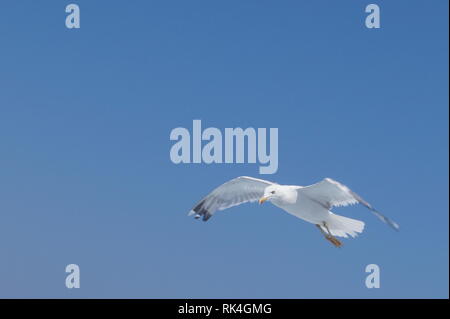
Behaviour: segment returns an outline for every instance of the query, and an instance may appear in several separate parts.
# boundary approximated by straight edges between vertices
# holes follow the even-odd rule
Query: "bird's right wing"
[[[189,215],[193,215],[197,218],[203,217],[203,221],[207,221],[217,210],[223,210],[243,203],[256,201],[264,195],[264,191],[267,186],[275,184],[269,181],[245,176],[241,176],[231,180],[223,184],[215,189],[199,202],[189,213]]]
[[[338,206],[344,206],[356,204],[361,204],[367,208],[382,221],[389,225],[395,230],[399,230],[399,225],[375,209],[361,197],[346,186],[330,178],[326,178],[318,183],[308,186],[299,188],[298,191],[319,203],[328,209]]]

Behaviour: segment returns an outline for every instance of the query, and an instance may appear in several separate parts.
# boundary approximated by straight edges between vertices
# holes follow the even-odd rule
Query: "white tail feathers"
[[[328,228],[332,235],[335,236],[347,238],[348,236],[355,237],[364,230],[364,222],[357,220],[338,215],[330,212],[330,216],[326,222]],[[327,229],[323,226],[321,226],[324,231],[327,232]]]

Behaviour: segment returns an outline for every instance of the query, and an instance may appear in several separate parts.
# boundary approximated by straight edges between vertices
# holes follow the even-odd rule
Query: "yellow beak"
[[[263,204],[264,202],[268,200],[268,197],[261,197],[259,200],[259,204]]]

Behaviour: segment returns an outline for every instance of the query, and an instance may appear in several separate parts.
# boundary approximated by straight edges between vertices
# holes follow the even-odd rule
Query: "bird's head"
[[[295,203],[296,197],[296,192],[292,190],[290,186],[282,185],[271,185],[267,187],[266,186],[263,197],[262,196],[259,200],[260,205],[261,204],[268,200],[270,201],[279,202],[291,202],[293,199]],[[295,198],[292,197],[295,196]]]

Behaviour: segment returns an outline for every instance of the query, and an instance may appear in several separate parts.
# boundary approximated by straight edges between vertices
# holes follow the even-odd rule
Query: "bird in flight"
[[[260,204],[269,201],[276,206],[295,216],[315,225],[327,240],[337,247],[341,247],[342,243],[335,237],[355,237],[364,230],[364,222],[335,214],[330,211],[333,207],[346,206],[356,204],[362,204],[381,220],[396,230],[400,229],[398,224],[380,213],[358,195],[352,191],[346,186],[330,178],[326,178],[318,183],[308,186],[282,185],[268,181],[251,177],[241,176],[224,183],[215,189],[204,198],[190,211],[188,215],[194,215],[196,219],[202,218],[206,222],[216,211],[225,209],[248,202],[254,202],[259,201]]]

